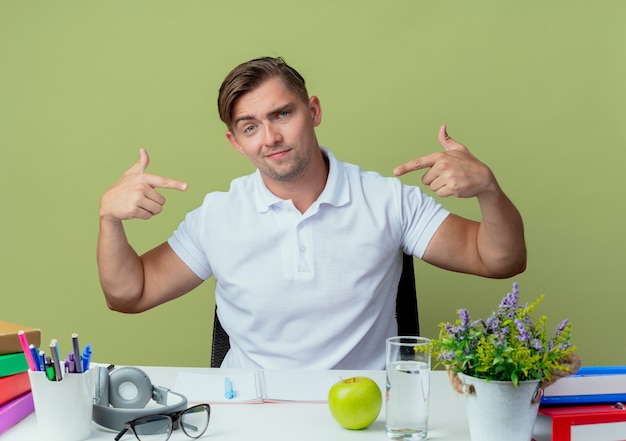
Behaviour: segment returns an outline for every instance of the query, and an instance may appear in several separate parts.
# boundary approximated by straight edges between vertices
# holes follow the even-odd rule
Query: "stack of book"
[[[29,366],[18,336],[18,331],[23,330],[29,343],[39,347],[41,340],[41,331],[37,329],[6,322],[0,320],[0,435],[34,411],[31,389],[28,373]]]
[[[577,439],[600,441],[623,439],[626,432],[626,366],[591,366],[580,368],[577,373],[560,379],[545,389],[541,402],[538,419],[535,428],[535,441],[571,441]],[[595,430],[596,425],[603,430]]]

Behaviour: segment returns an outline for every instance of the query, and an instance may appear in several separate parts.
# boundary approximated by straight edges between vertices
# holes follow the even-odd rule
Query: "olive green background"
[[[518,280],[523,302],[547,294],[537,312],[548,316],[551,328],[567,317],[573,322],[574,338],[585,364],[626,364],[623,342],[624,301],[626,86],[626,1],[313,1],[72,1],[0,0],[0,186],[1,190],[0,319],[41,328],[43,343],[57,337],[62,351],[70,350],[70,334],[78,331],[82,343],[93,343],[95,361],[119,364],[205,366],[209,364],[213,306],[213,278],[185,297],[137,316],[108,311],[99,286],[95,256],[99,198],[138,158],[139,147],[147,147],[151,160],[148,171],[189,182],[188,192],[163,191],[168,200],[163,213],[149,221],[131,221],[126,225],[130,241],[140,253],[166,240],[187,212],[200,204],[205,192],[227,189],[232,178],[252,172],[251,165],[228,144],[216,108],[217,89],[226,73],[238,63],[263,55],[281,55],[306,77],[310,93],[319,96],[325,113],[317,137],[341,159],[390,176],[393,166],[439,149],[436,132],[440,124],[491,167],[524,216],[529,255],[527,272],[510,280],[490,280],[442,271],[417,261],[416,267],[422,334],[435,337],[441,321],[455,320],[457,308],[467,307],[474,319],[488,315]],[[441,200],[451,210],[476,219],[478,215],[475,200]],[[421,172],[402,177],[404,182],[420,185]]]

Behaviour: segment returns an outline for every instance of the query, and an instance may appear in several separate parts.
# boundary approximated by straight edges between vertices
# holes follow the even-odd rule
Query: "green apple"
[[[343,379],[332,386],[329,392],[328,401],[328,405],[331,413],[335,420],[344,428],[354,430],[364,429],[377,419],[382,406],[382,395],[377,383],[368,377],[361,376],[357,376],[347,379]]]

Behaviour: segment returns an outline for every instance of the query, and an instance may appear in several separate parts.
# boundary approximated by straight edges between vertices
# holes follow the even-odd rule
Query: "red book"
[[[579,406],[557,407],[548,407],[539,409],[539,414],[551,418],[552,436],[552,441],[571,441],[572,437],[571,433],[573,426],[607,423],[614,423],[626,421],[626,411],[623,404],[617,405],[601,405]]]
[[[0,378],[0,406],[1,406],[23,394],[30,391],[31,389],[28,372],[24,372],[13,375]]]

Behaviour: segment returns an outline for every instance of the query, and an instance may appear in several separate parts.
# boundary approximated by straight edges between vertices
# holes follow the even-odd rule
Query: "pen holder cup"
[[[92,418],[94,391],[95,369],[90,369],[83,373],[66,374],[61,381],[50,381],[43,371],[29,371],[29,375],[39,434],[47,441],[59,440],[68,441],[80,441],[90,437],[92,429]]]

